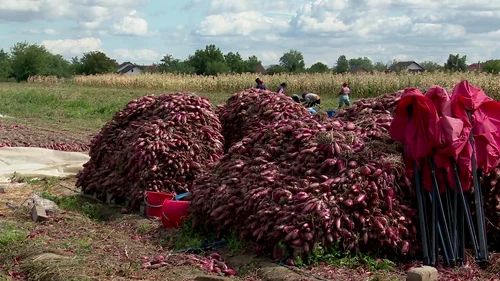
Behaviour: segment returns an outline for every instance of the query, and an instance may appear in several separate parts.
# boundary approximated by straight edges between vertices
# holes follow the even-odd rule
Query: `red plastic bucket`
[[[181,201],[165,200],[163,204],[161,211],[162,211],[162,223],[165,228],[175,228],[181,225],[188,219],[188,213],[190,202],[188,201]]]
[[[144,199],[146,206],[146,216],[150,217],[154,217],[158,218],[162,217],[162,208],[164,201],[169,201],[173,199],[175,195],[169,193],[151,192],[147,191],[145,195]]]

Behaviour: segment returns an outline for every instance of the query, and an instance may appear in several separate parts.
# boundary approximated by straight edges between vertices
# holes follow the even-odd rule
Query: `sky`
[[[182,59],[209,44],[216,44],[224,53],[237,51],[245,58],[255,54],[265,65],[277,64],[282,54],[291,49],[302,51],[307,66],[319,61],[334,66],[339,55],[345,55],[349,58],[366,56],[372,60],[386,63],[394,59],[404,60],[445,62],[450,53],[467,55],[467,63],[472,63],[500,57],[500,1],[496,0],[318,0],[311,1],[295,0],[117,0],[0,0],[0,47],[7,50],[17,42],[23,41],[44,45],[53,53],[58,53],[69,59],[85,52],[97,50],[102,51],[119,62],[129,61],[139,64],[157,63],[166,53]]]

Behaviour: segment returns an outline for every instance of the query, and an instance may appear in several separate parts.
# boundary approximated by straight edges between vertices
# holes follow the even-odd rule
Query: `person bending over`
[[[294,94],[292,95],[291,96],[291,97],[295,102],[300,104],[301,102],[301,101],[298,95]]]
[[[320,104],[320,96],[317,95],[313,93],[302,93],[303,101],[304,102],[306,107],[310,107],[319,106]]]

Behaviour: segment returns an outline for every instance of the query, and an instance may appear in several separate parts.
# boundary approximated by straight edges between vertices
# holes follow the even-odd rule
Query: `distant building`
[[[118,66],[116,73],[124,75],[134,75],[138,74],[142,72],[142,67],[137,65],[130,62],[124,62]]]
[[[414,61],[406,61],[404,62],[398,62],[393,65],[390,68],[389,66],[388,72],[397,72],[401,71],[418,72],[424,72],[425,70],[423,67]]]
[[[467,71],[471,72],[474,71],[478,71],[482,70],[482,65],[479,61],[478,63],[474,63],[467,66]]]
[[[256,69],[254,70],[256,73],[263,74],[266,72],[266,68],[263,67],[261,63],[259,63],[256,65]]]
[[[350,73],[355,74],[370,73],[370,71],[364,67],[362,66],[356,66],[352,67],[349,71]]]
[[[489,62],[496,61],[494,60],[489,60],[485,62],[480,62],[471,64],[468,66],[467,67],[467,71],[471,72],[476,71],[482,71],[484,63],[488,63]]]

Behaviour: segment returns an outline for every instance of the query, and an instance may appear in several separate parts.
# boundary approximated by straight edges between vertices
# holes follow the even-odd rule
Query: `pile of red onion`
[[[410,180],[406,177],[402,156],[402,148],[385,138],[390,122],[387,118],[376,118],[372,115],[367,115],[365,120],[358,119],[356,123],[343,121],[339,118],[320,123],[312,118],[288,119],[271,123],[233,144],[211,172],[197,179],[192,188],[193,197],[191,207],[195,226],[207,223],[221,234],[231,230],[237,230],[242,238],[254,240],[274,250],[274,257],[279,260],[291,253],[295,256],[306,256],[318,246],[328,247],[338,243],[346,250],[373,252],[389,257],[410,255],[414,252],[416,244],[415,210],[412,204],[412,193]]]
[[[256,91],[252,91],[247,94],[254,98],[245,98],[246,93],[239,93],[237,98],[245,101],[245,110],[229,113],[228,104],[218,109],[222,117],[234,121],[222,123],[224,132],[237,131],[224,156],[211,172],[196,180],[192,188],[193,197],[191,206],[195,227],[206,223],[220,233],[237,230],[242,238],[256,241],[272,249],[275,259],[291,256],[305,256],[319,245],[326,247],[339,244],[343,249],[375,253],[378,257],[399,258],[417,258],[419,251],[415,197],[411,181],[406,175],[403,159],[403,148],[391,140],[388,133],[395,107],[401,96],[401,92],[383,95],[374,99],[362,99],[346,110],[338,112],[334,118],[323,121],[299,111],[300,118],[291,117],[264,121],[258,126],[244,126],[238,123],[240,128],[253,128],[242,133],[234,124],[249,119],[248,109],[262,113],[262,103],[254,96]],[[484,183],[487,219],[493,224],[500,225],[500,196],[496,195],[497,175],[486,175]],[[241,106],[234,102],[233,109]],[[272,107],[266,100],[263,104]]]
[[[89,154],[91,158],[84,166],[83,170],[77,175],[77,186],[87,193],[95,193],[102,198],[108,192],[114,197],[118,196],[132,199],[131,206],[143,198],[145,191],[180,193],[188,191],[194,179],[217,161],[222,154],[223,140],[221,133],[221,125],[208,100],[192,94],[176,93],[157,96],[146,96],[130,102],[125,108],[117,112],[113,117],[92,140]]]
[[[264,127],[266,125],[275,123],[281,120],[289,119],[296,120],[311,116],[308,110],[285,95],[266,90],[254,89],[249,89],[240,93],[236,93],[229,98],[226,104],[217,108],[217,112],[220,120],[223,127],[222,134],[225,140],[224,149],[226,151],[235,143],[241,140],[250,133],[257,129]]]

